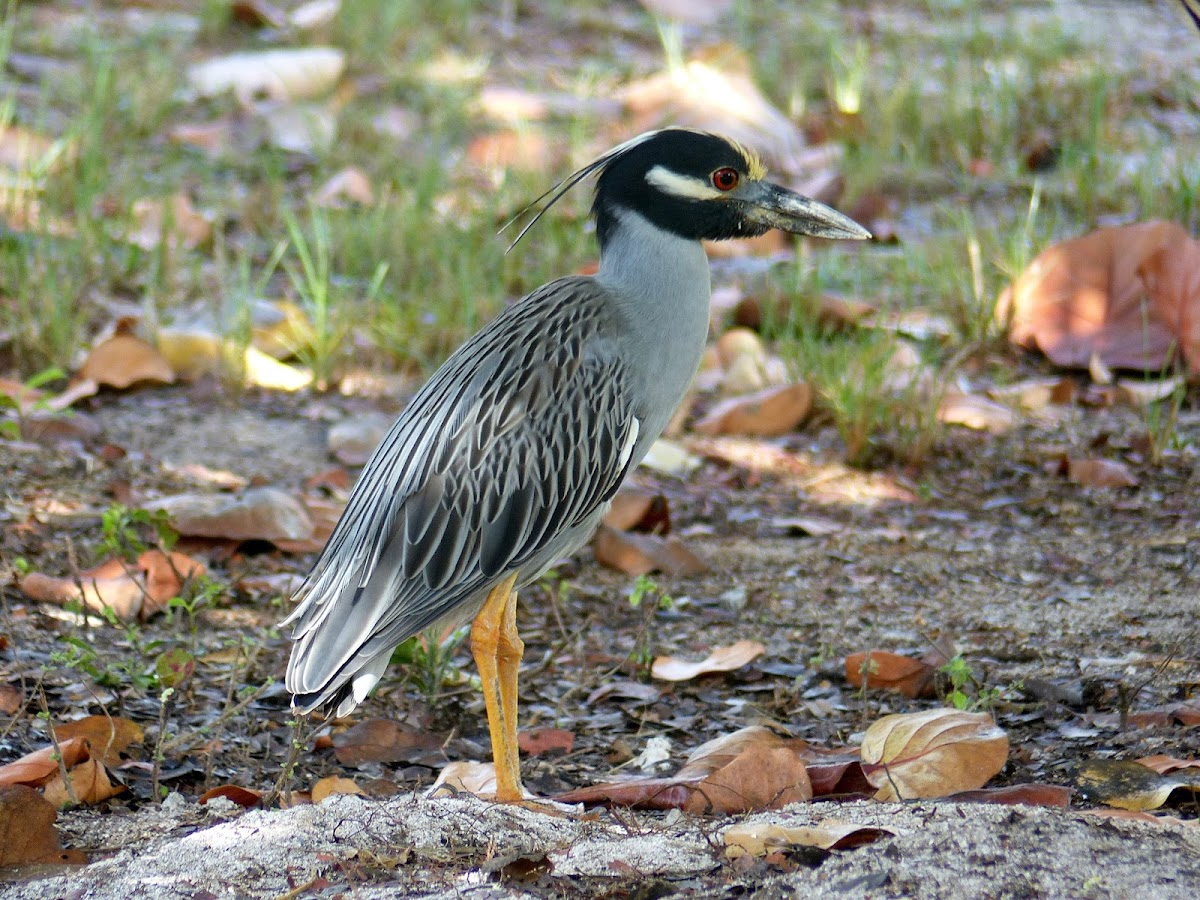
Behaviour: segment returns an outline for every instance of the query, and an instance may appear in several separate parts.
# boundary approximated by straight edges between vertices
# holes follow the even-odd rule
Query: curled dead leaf
[[[655,571],[662,571],[673,576],[697,574],[708,570],[710,565],[689,549],[675,536],[662,537],[658,535],[618,531],[602,524],[597,530],[593,542],[593,550],[596,560],[602,564],[634,576],[646,574]]]
[[[427,794],[431,798],[451,796],[464,792],[485,798],[494,797],[496,792],[495,764],[469,761],[457,761],[449,764],[440,771],[437,778]]]
[[[90,756],[108,765],[118,765],[121,761],[121,755],[131,744],[143,742],[144,736],[143,728],[127,718],[92,715],[58,725],[53,726],[55,737],[60,743],[80,737],[87,742]]]
[[[619,491],[613,498],[611,507],[602,522],[605,526],[621,531],[634,531],[664,534],[670,533],[670,518],[668,502],[664,495],[625,488]]]
[[[196,209],[187,195],[177,194],[166,198],[143,198],[135,201],[131,208],[132,230],[124,237],[128,242],[148,251],[153,250],[164,244],[173,249],[179,247],[194,249],[206,244],[211,240],[213,227],[210,217]]]
[[[1002,787],[965,791],[949,795],[946,799],[955,802],[973,802],[1006,805],[1020,805],[1054,807],[1066,807],[1070,805],[1072,790],[1067,787],[1059,785],[1035,784],[1017,784]]]
[[[61,752],[61,761],[69,769],[88,758],[87,742],[82,738],[73,738],[60,742],[57,749],[52,745],[30,753],[14,761],[0,767],[0,786],[17,784],[38,787],[44,784],[59,772],[59,760],[58,753]]]
[[[23,785],[0,786],[0,869],[25,865],[54,863],[84,864],[88,861],[86,855],[76,850],[63,850],[54,823],[58,817],[55,806],[34,789]]]
[[[578,789],[558,798],[564,802],[600,803],[648,809],[680,809],[692,813],[738,813],[764,809],[776,809],[793,802],[802,802],[812,798],[812,790],[805,764],[797,747],[760,726],[751,726],[705,743],[695,749],[681,769],[674,776],[641,778]]]
[[[46,799],[57,807],[61,808],[74,802],[84,805],[95,805],[124,792],[127,788],[122,784],[113,784],[104,766],[97,759],[86,759],[68,770],[66,781],[59,772],[45,786],[43,792]]]
[[[234,785],[221,785],[205,791],[197,800],[198,804],[203,805],[218,797],[226,799],[244,808],[252,808],[257,806],[261,803],[263,792]]]
[[[77,374],[79,380],[112,387],[121,390],[140,382],[174,383],[176,375],[169,363],[155,347],[134,335],[131,326],[119,326],[116,333],[93,348]]]
[[[1200,246],[1183,227],[1175,222],[1151,221],[1118,228],[1107,228],[1046,248],[1001,296],[997,306],[997,320],[1008,325],[1011,342],[1043,352],[1056,365],[1082,369],[1097,359],[1105,368],[1161,371],[1171,354],[1180,351],[1192,375],[1200,370]]]
[[[689,452],[679,444],[671,440],[660,438],[654,442],[640,464],[660,473],[680,478],[685,477],[701,465],[702,460]]]
[[[424,729],[418,729],[390,719],[374,718],[361,721],[345,731],[334,735],[332,741],[335,755],[339,762],[348,766],[359,766],[369,763],[383,763],[412,762],[415,756],[440,749],[442,741],[438,736]]]
[[[1017,425],[1017,416],[1007,406],[974,394],[969,394],[955,388],[947,389],[938,407],[937,416],[939,421],[945,424],[957,425],[994,434],[1002,434]]]
[[[1128,488],[1137,487],[1139,483],[1137,478],[1126,464],[1113,460],[1072,458],[1067,461],[1067,477],[1072,481],[1086,487],[1115,488]]]
[[[1200,768],[1187,767],[1161,773],[1150,767],[1130,760],[1088,760],[1079,767],[1076,780],[1077,787],[1086,798],[1110,806],[1128,810],[1142,811],[1160,808],[1176,790],[1188,791],[1194,796],[1200,793]]]
[[[24,698],[20,689],[12,685],[6,684],[0,684],[0,715],[11,716],[15,714],[24,704]]]
[[[323,184],[314,194],[313,201],[318,206],[341,208],[349,204],[356,204],[362,206],[370,206],[375,204],[375,193],[367,176],[362,170],[356,167],[349,167],[339,171]]]
[[[689,661],[667,656],[660,656],[654,660],[651,671],[652,677],[666,681],[687,681],[705,674],[733,671],[747,664],[765,652],[764,646],[760,643],[748,640],[741,640],[732,645],[716,648],[701,661]]]
[[[178,552],[166,554],[156,548],[143,553],[132,564],[119,559],[111,559],[94,568],[80,572],[77,578],[49,576],[35,572],[25,575],[20,582],[20,590],[34,600],[62,605],[80,601],[88,610],[99,611],[109,607],[123,621],[139,617],[144,620],[163,609],[169,600],[180,594],[186,580],[203,575],[206,570],[202,563]]]
[[[770,852],[798,846],[815,847],[824,850],[843,850],[871,843],[885,836],[895,836],[897,832],[889,828],[867,826],[828,818],[812,826],[787,826],[771,823],[742,823],[726,829],[722,835],[727,857],[733,859],[743,856],[764,856]]]
[[[1151,769],[1159,774],[1163,774],[1180,769],[1193,768],[1200,769],[1200,759],[1182,759],[1163,754],[1157,754],[1136,760],[1139,764]]]
[[[323,95],[335,86],[345,69],[346,57],[343,51],[329,47],[307,47],[236,53],[210,59],[192,66],[187,73],[189,84],[201,97],[212,97],[231,91],[245,106],[261,95],[281,103]]]
[[[327,776],[316,781],[311,790],[311,799],[314,804],[320,803],[329,796],[338,795],[359,795],[363,793],[362,789],[351,779],[340,776]]]
[[[926,661],[880,650],[873,650],[868,653],[854,653],[847,656],[845,662],[845,673],[848,684],[856,688],[866,687],[872,689],[883,689],[892,690],[910,698],[932,695],[937,668]]]
[[[887,801],[940,797],[981,787],[1004,767],[1008,754],[1008,737],[987,714],[947,709],[935,709],[917,713],[888,715],[872,724],[864,736],[860,749],[865,777],[877,788],[876,800]]]
[[[521,731],[518,735],[518,744],[521,751],[529,756],[538,756],[554,751],[570,753],[574,746],[575,736],[574,732],[565,729],[555,728],[541,728],[528,731]]]
[[[738,434],[770,437],[784,435],[796,429],[811,412],[813,403],[813,390],[808,384],[802,382],[778,387],[769,387],[751,394],[727,399],[719,403],[692,426],[697,431],[707,435]]]

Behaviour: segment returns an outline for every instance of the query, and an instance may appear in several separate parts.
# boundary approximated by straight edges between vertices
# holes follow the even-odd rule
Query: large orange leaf
[[[1008,739],[1003,730],[996,726],[989,715],[942,708],[916,713],[885,716],[868,728],[861,746],[864,775],[877,788],[876,799],[887,801],[940,797],[981,787],[1005,765],[1008,753]]]
[[[93,715],[54,726],[55,736],[60,743],[75,738],[81,738],[87,741],[91,755],[109,765],[118,765],[121,761],[120,754],[132,744],[141,742],[144,737],[143,729],[133,721],[125,718],[112,718],[102,715]]]
[[[0,767],[0,786],[20,784],[36,787],[40,786],[59,772],[59,766],[55,746],[48,746]],[[82,737],[60,742],[59,746],[64,764],[69,768],[88,758],[87,742]]]
[[[795,742],[784,740],[761,726],[751,726],[705,743],[695,749],[685,764],[674,776],[641,778],[578,789],[558,798],[564,802],[600,803],[649,809],[680,809],[692,813],[737,813],[780,808],[790,803],[811,800],[813,794],[802,752]]]
[[[86,856],[80,851],[62,849],[53,824],[57,817],[55,806],[33,789],[22,785],[13,785],[0,788],[0,868],[38,863],[64,863],[81,864],[87,862]]]
[[[1095,356],[1110,368],[1161,370],[1173,351],[1181,353],[1192,375],[1200,373],[1200,246],[1183,227],[1173,222],[1153,221],[1117,228],[1108,228],[1052,246],[1041,253],[1001,296],[996,315],[1009,324],[1009,337],[1015,343],[1040,350],[1057,365],[1086,370]]]
[[[202,563],[176,551],[167,554],[156,548],[142,553],[132,564],[113,558],[94,568],[80,572],[77,577],[55,577],[36,572],[28,573],[20,582],[21,591],[34,600],[59,604],[82,602],[88,609],[97,610],[111,608],[123,621],[138,617],[144,620],[165,608],[168,601],[180,593],[185,579],[202,576],[206,569]]]
[[[112,783],[104,766],[94,759],[88,759],[71,768],[67,774],[72,790],[68,790],[66,782],[60,772],[45,785],[44,794],[47,800],[60,808],[74,801],[84,805],[94,805],[126,791],[125,785]]]

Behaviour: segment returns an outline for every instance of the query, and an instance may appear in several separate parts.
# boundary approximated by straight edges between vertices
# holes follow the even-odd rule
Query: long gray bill
[[[746,205],[745,214],[751,220],[763,225],[796,234],[833,239],[867,240],[872,238],[872,234],[856,222],[831,207],[769,182],[756,182],[752,191],[738,198]]]

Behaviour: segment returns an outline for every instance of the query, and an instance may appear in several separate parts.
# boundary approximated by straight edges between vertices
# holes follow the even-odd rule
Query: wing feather
[[[638,432],[626,372],[611,343],[607,298],[586,295],[605,290],[592,279],[576,277],[554,282],[509,309],[451,357],[413,399],[371,457],[328,544],[296,596],[300,603],[287,621],[296,625],[286,684],[302,708],[357,701],[358,689],[349,692],[356,672],[380,673],[380,658],[405,638],[461,610],[473,615],[480,596],[513,571],[524,584],[562,553],[574,551],[623,479]]]

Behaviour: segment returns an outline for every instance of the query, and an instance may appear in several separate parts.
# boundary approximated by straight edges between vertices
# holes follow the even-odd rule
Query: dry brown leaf
[[[1139,482],[1128,466],[1121,462],[1103,459],[1090,459],[1070,458],[1067,465],[1067,475],[1070,480],[1086,487],[1113,488],[1127,488],[1136,487]]]
[[[174,383],[175,374],[169,363],[155,347],[134,335],[130,323],[119,323],[115,333],[92,349],[77,374],[78,379],[119,389],[125,389],[139,382]]]
[[[471,140],[466,149],[466,158],[473,166],[487,170],[513,170],[531,172],[552,171],[561,166],[563,161],[558,143],[551,141],[544,132],[527,126],[519,128],[509,128],[480,135]]]
[[[975,394],[969,394],[955,388],[950,388],[945,392],[938,406],[937,419],[944,424],[957,425],[994,434],[1002,434],[1017,425],[1018,418],[1009,407]]]
[[[427,730],[414,728],[390,719],[375,718],[361,721],[345,731],[333,736],[334,755],[342,765],[359,766],[368,763],[384,763],[409,762],[419,753],[440,749],[442,740]]]
[[[946,341],[953,337],[956,329],[947,317],[933,312],[927,309],[918,308],[896,312],[882,311],[867,322],[871,327],[901,335],[920,342],[935,341]]]
[[[1200,793],[1200,768],[1186,767],[1161,773],[1148,766],[1130,760],[1089,760],[1079,767],[1076,780],[1077,787],[1086,798],[1122,809],[1141,811],[1160,808],[1175,790],[1189,790],[1193,795]]]
[[[81,738],[60,742],[58,749],[52,745],[30,753],[14,761],[0,767],[0,786],[17,784],[37,787],[42,785],[59,772],[59,763],[57,755],[60,750],[63,764],[69,768],[88,758],[87,743]]]
[[[623,91],[623,100],[633,117],[632,132],[646,131],[668,124],[719,132],[759,151],[772,171],[793,176],[810,174],[811,160],[806,154],[805,139],[798,127],[762,94],[751,75],[752,65],[743,52],[730,44],[708,48],[705,60],[694,59],[685,65],[630,84]]]
[[[214,159],[220,157],[230,146],[234,131],[233,121],[227,119],[221,119],[204,123],[182,123],[169,128],[166,136],[171,143],[195,148],[204,152]]]
[[[859,326],[878,313],[878,307],[868,302],[827,294],[820,297],[817,313],[818,323],[829,328],[851,328]]]
[[[0,684],[0,715],[11,716],[15,714],[24,704],[24,699],[20,690],[12,685],[4,684]]]
[[[597,785],[570,792],[558,798],[564,802],[600,803],[648,809],[680,809],[692,813],[736,813],[779,808],[793,802],[802,802],[812,798],[812,790],[803,759],[795,746],[760,726],[752,726],[705,743],[697,748],[675,776],[632,779],[628,781]]]
[[[1156,754],[1151,756],[1139,758],[1136,762],[1158,773],[1163,774],[1181,769],[1194,768],[1200,769],[1200,759],[1182,759],[1163,754]]]
[[[0,165],[20,177],[35,178],[58,169],[73,156],[74,150],[70,143],[61,139],[54,139],[19,125],[0,123]]]
[[[1188,727],[1192,727],[1200,725],[1200,704],[1194,702],[1190,703],[1177,703],[1168,709],[1173,718],[1183,725]]]
[[[609,511],[601,521],[604,525],[619,531],[634,531],[665,534],[670,533],[670,519],[668,501],[664,495],[627,488],[623,488],[614,496]]]
[[[1200,373],[1200,245],[1177,222],[1151,221],[1118,228],[1107,228],[1053,246],[1042,252],[1001,296],[997,306],[997,320],[1009,325],[1009,338],[1015,343],[1040,350],[1058,366],[1086,369],[1095,357],[1108,369],[1162,370],[1172,352],[1181,352],[1191,374]]]
[[[185,580],[203,575],[206,567],[202,563],[176,551],[166,554],[156,548],[145,552],[132,563],[117,559],[111,559],[94,568],[80,572],[77,578],[49,576],[36,572],[25,575],[19,586],[23,593],[37,601],[60,604],[79,602],[94,612],[109,607],[122,621],[138,617],[144,620],[163,609],[168,601],[181,593]]]
[[[788,517],[771,518],[770,523],[772,527],[783,529],[792,534],[816,537],[822,537],[839,533],[845,530],[845,526],[837,520],[814,516],[792,516]]]
[[[802,382],[778,387],[770,387],[752,394],[727,399],[719,403],[693,426],[696,431],[709,435],[737,434],[770,437],[783,435],[793,431],[809,416],[813,403],[813,390],[808,384]]]
[[[1115,819],[1139,822],[1161,826],[1178,827],[1197,827],[1200,821],[1195,819],[1181,819],[1177,817],[1165,815],[1156,815],[1143,811],[1112,808],[1081,809],[1081,814],[1104,819]]]
[[[553,751],[561,751],[569,754],[574,747],[575,733],[566,729],[554,728],[540,728],[529,731],[521,731],[518,735],[518,744],[521,751],[529,756],[538,756]]]
[[[245,541],[308,540],[314,535],[314,524],[305,506],[290,494],[278,488],[264,486],[252,488],[237,496],[221,494],[185,494],[162,498],[146,504],[148,509],[165,511],[173,527],[182,535]]]
[[[744,823],[728,827],[722,835],[727,857],[733,859],[743,856],[763,856],[770,852],[798,846],[813,847],[825,850],[843,850],[874,842],[884,836],[894,836],[897,832],[888,828],[869,826],[831,819],[827,819],[813,826],[786,826],[770,823]]]
[[[211,240],[213,227],[210,218],[196,209],[187,195],[177,194],[166,198],[142,198],[132,203],[131,214],[134,228],[124,237],[128,242],[148,251],[156,249],[165,242],[172,249],[180,247],[194,249],[206,244]]]
[[[932,695],[937,668],[926,661],[880,650],[873,650],[868,653],[854,653],[847,656],[845,662],[845,673],[848,684],[856,688],[866,687],[872,689],[892,690],[910,698]]]
[[[62,849],[54,824],[57,817],[56,807],[38,792],[24,785],[0,786],[0,869],[33,864],[85,864],[88,858],[80,851]]]
[[[765,652],[764,646],[760,643],[748,640],[741,640],[732,645],[715,648],[705,659],[698,661],[689,661],[667,656],[660,656],[654,660],[651,671],[652,677],[666,681],[687,681],[705,674],[733,671],[747,664]]]
[[[1001,787],[959,792],[951,795],[945,799],[954,802],[974,802],[1007,805],[1021,805],[1055,807],[1066,807],[1070,805],[1072,791],[1068,787],[1057,785],[1033,784],[1017,784]]]
[[[701,465],[703,461],[672,440],[660,438],[653,443],[649,451],[643,459],[641,465],[663,474],[681,478],[685,477]]]
[[[313,202],[320,207],[342,208],[349,204],[356,204],[362,206],[372,206],[375,202],[375,194],[368,177],[362,170],[356,167],[349,167],[339,171],[323,184],[313,196]]]
[[[1144,407],[1167,399],[1186,388],[1186,380],[1182,375],[1177,377],[1155,380],[1128,379],[1124,378],[1117,380],[1117,401],[1136,407]]]
[[[598,529],[593,540],[593,551],[597,562],[634,576],[660,571],[675,576],[697,574],[709,570],[708,564],[689,549],[675,536],[661,537],[657,535],[618,531],[602,524]]]
[[[125,785],[112,783],[105,768],[98,760],[88,759],[70,768],[67,774],[72,790],[68,790],[61,773],[56,774],[44,787],[44,797],[57,807],[61,808],[74,802],[84,805],[95,805],[126,791]]]
[[[327,776],[316,781],[311,790],[311,799],[313,804],[318,804],[328,797],[335,795],[359,795],[363,793],[362,789],[351,779],[340,776]]]
[[[805,761],[814,797],[854,797],[868,799],[875,789],[865,778],[858,751],[849,749],[823,749],[803,745],[798,751],[801,758]]]
[[[494,764],[468,761],[451,762],[441,770],[427,795],[431,798],[449,796],[464,792],[485,798],[494,797],[496,792],[496,777]]]
[[[885,716],[871,725],[864,736],[860,750],[866,777],[877,789],[876,800],[885,801],[933,798],[981,787],[1004,767],[1008,754],[1008,738],[988,714],[946,709],[936,709],[917,713]]]
[[[76,738],[81,738],[87,741],[90,756],[114,767],[122,761],[121,755],[131,744],[143,742],[144,736],[143,728],[127,718],[92,715],[58,725],[53,727],[55,737],[60,743]]]
[[[1074,380],[1053,377],[1027,379],[1007,385],[989,388],[987,392],[989,396],[996,400],[1032,411],[1039,411],[1052,404],[1066,404],[1075,401],[1076,387]]]
[[[791,748],[785,746],[771,747],[755,744],[745,748],[731,761],[696,784],[682,809],[692,814],[735,814],[768,809],[778,809],[791,803],[811,800],[813,795],[805,764]]]
[[[198,798],[197,803],[202,805],[218,797],[224,798],[244,808],[252,808],[259,805],[264,792],[233,785],[222,785],[207,790]]]
[[[346,58],[344,51],[328,47],[309,47],[236,53],[214,58],[191,66],[186,75],[192,87],[200,96],[211,97],[231,91],[244,106],[263,96],[281,103],[320,96],[334,88],[345,68]]]

